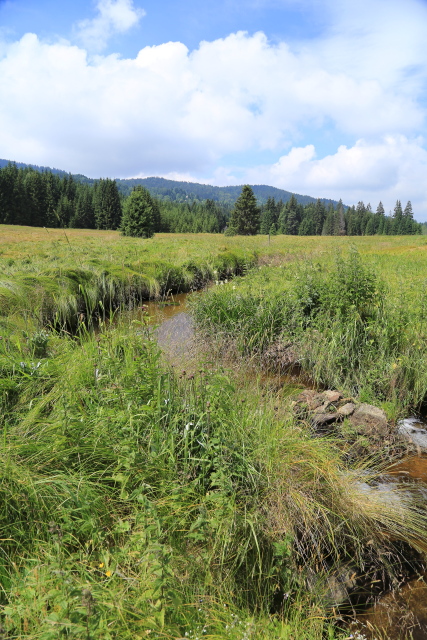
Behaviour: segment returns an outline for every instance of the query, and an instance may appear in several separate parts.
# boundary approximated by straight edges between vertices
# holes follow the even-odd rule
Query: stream
[[[399,589],[385,594],[370,608],[359,614],[352,625],[350,638],[376,640],[402,640],[406,638],[414,640],[427,640],[427,573],[407,582]],[[148,315],[149,323],[153,325],[159,346],[171,362],[189,357],[194,353],[195,342],[194,335],[194,323],[186,307],[187,294],[178,294],[162,303],[149,302],[136,311],[132,312],[133,318],[141,320]],[[420,455],[404,458],[390,468],[389,474],[400,479],[406,478],[420,483],[420,489],[425,482],[427,495],[427,455]],[[291,371],[289,375],[282,375],[263,373],[261,379],[263,383],[282,387],[286,385],[295,385],[299,371]],[[416,429],[427,434],[427,424],[413,418],[400,422],[401,428]],[[380,636],[374,632],[374,626],[381,630]],[[304,386],[305,380],[299,377],[300,386]]]

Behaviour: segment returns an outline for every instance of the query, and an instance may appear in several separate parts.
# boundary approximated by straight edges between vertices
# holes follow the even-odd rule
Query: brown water
[[[426,575],[419,578],[411,580],[399,589],[386,594],[370,609],[363,615],[359,615],[357,625],[353,627],[353,634],[356,630],[370,640],[407,640],[427,640],[427,592]]]
[[[427,573],[411,580],[397,590],[388,593],[381,597],[377,603],[363,614],[358,615],[357,623],[352,627],[353,633],[357,630],[362,636],[372,640],[427,640]],[[388,468],[388,474],[400,479],[418,483],[427,490],[427,466],[427,455],[409,456]]]
[[[185,312],[187,308],[187,301],[188,293],[181,293],[170,297],[163,301],[149,301],[139,306],[138,308],[131,312],[133,319],[142,320],[148,316],[150,324],[160,324],[172,318],[177,314]]]
[[[427,455],[423,455],[419,456],[414,456],[408,457],[391,466],[388,470],[388,474],[402,478],[408,478],[408,479],[421,481],[427,483]]]

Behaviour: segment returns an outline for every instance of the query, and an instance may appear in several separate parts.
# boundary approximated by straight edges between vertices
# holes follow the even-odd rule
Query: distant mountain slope
[[[169,200],[178,202],[211,199],[216,201],[233,205],[241,191],[243,185],[221,187],[189,182],[170,180],[158,177],[143,178],[116,179],[119,190],[124,195],[128,195],[135,186],[141,185],[148,189],[152,195],[162,200]],[[269,197],[286,202],[290,199],[292,192],[266,185],[251,185],[257,200],[261,203],[265,203]],[[50,171],[55,174],[62,176],[69,175],[66,171],[48,167],[15,162],[18,168],[28,167],[41,172]],[[316,201],[315,197],[294,193],[298,203],[305,205]],[[73,174],[74,179],[82,183],[92,184],[96,181],[81,174]],[[326,205],[332,204],[336,207],[337,201],[329,199],[321,198],[322,202]],[[12,161],[0,159],[0,169]]]
[[[182,201],[187,200],[203,200],[210,199],[221,202],[233,204],[241,193],[242,185],[221,187],[197,183],[170,180],[157,177],[148,177],[150,178],[116,179],[119,189],[123,194],[128,195],[134,186],[141,185],[148,189],[152,195],[161,199],[166,199]],[[266,185],[251,185],[257,200],[261,203],[265,203],[269,197],[286,202],[290,199],[292,192]],[[315,202],[318,198],[299,194],[294,194],[299,203],[305,205],[311,202]],[[337,201],[321,198],[322,202],[326,205],[332,204],[336,205]]]
[[[12,161],[10,160],[0,159],[0,168],[4,167],[11,163],[15,164],[19,168],[26,168],[28,167],[41,172],[50,172],[62,176],[68,175],[67,172],[59,169],[48,167],[35,165]]]

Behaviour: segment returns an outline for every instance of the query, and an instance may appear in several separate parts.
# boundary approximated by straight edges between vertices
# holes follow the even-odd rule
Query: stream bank
[[[359,402],[334,390],[318,391],[304,384],[300,369],[295,367],[292,361],[290,345],[286,345],[286,349],[271,350],[266,361],[277,365],[276,351],[279,355],[281,375],[268,372],[268,366],[264,366],[260,382],[267,387],[274,382],[276,392],[288,385],[292,387],[291,392],[295,393],[295,385],[305,388],[291,403],[296,420],[309,422],[316,436],[330,435],[335,430],[348,441],[354,436],[350,454],[355,458],[365,455],[373,448],[384,453],[387,449],[387,456],[394,457],[406,449],[406,455],[390,467],[384,469],[384,473],[374,481],[367,479],[366,492],[379,492],[389,500],[395,500],[398,509],[399,497],[393,494],[397,485],[406,484],[409,491],[419,491],[427,500],[427,456],[421,455],[420,447],[413,433],[424,432],[424,424],[411,418],[400,422],[396,427],[388,422],[385,412],[377,407]],[[409,573],[405,573],[402,586],[382,595],[374,606],[361,613],[359,603],[356,621],[350,625],[354,637],[374,639],[378,638],[376,629],[381,631],[381,636],[390,640],[403,640],[406,636],[418,640],[427,640],[427,595],[426,574],[419,573],[415,579],[408,579]],[[196,348],[194,321],[187,311],[186,293],[159,308],[155,303],[151,303],[141,312],[149,315],[150,321],[158,325],[155,330],[159,346],[172,362],[180,362],[183,367]],[[345,601],[364,581],[359,579],[348,581],[346,572],[338,571],[328,581],[329,595],[335,605],[345,605]],[[282,375],[286,367],[292,371],[289,375]],[[364,447],[360,445],[360,440],[364,440]],[[415,450],[419,455],[410,455]],[[362,599],[370,600],[366,595]],[[343,432],[343,425],[347,425]]]

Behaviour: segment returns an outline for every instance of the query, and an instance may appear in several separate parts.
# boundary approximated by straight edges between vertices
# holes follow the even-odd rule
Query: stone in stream
[[[326,390],[328,391],[324,391],[322,395],[324,396],[329,403],[335,403],[337,402],[343,397],[341,393],[337,391],[331,390]]]
[[[356,408],[350,418],[351,423],[357,432],[362,435],[368,435],[383,436],[387,435],[389,431],[386,414],[382,409],[365,403],[361,403]]]
[[[325,606],[340,606],[348,600],[351,593],[357,586],[357,580],[358,574],[357,567],[343,564],[342,566],[338,566],[327,575],[322,574],[318,574],[311,569],[308,570],[306,577],[306,583],[308,588],[318,596]]]
[[[329,424],[336,422],[337,418],[337,413],[326,413],[322,412],[316,412],[313,414],[311,419],[313,426],[317,427]]]
[[[355,404],[351,402],[349,402],[344,405],[338,408],[337,413],[343,417],[347,417],[353,414],[356,408]]]
[[[328,390],[321,392],[313,390],[304,390],[297,397],[293,405],[294,412],[298,417],[309,421],[315,429],[323,431],[322,427],[329,425],[333,428],[334,423],[342,422],[346,417],[357,434],[383,440],[385,436],[391,435],[385,412],[380,408],[364,403],[357,403],[351,398],[345,398],[342,393],[336,390]]]

